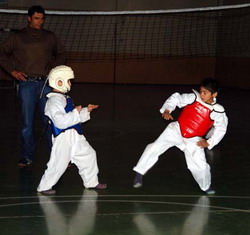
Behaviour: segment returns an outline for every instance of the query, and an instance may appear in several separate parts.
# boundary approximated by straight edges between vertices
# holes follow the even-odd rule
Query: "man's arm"
[[[13,65],[13,61],[11,60],[11,56],[13,51],[13,47],[15,39],[15,35],[11,35],[7,40],[0,45],[0,65],[4,70],[10,74],[15,70]]]
[[[13,67],[13,62],[11,59],[12,54],[14,49],[15,39],[15,34],[12,34],[5,42],[1,44],[0,49],[0,66],[7,72],[11,75],[18,80],[22,80],[25,81],[26,79],[26,75],[24,72],[15,70],[14,65]]]

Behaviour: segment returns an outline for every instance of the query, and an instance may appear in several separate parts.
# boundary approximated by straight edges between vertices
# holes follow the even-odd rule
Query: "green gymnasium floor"
[[[37,147],[36,158],[31,168],[19,169],[16,164],[18,160],[19,148],[19,131],[20,121],[18,100],[13,89],[2,89],[2,99],[0,105],[1,128],[0,163],[0,235],[28,234],[35,235],[93,234],[100,235],[106,234],[129,235],[180,235],[245,235],[250,234],[250,150],[249,136],[250,132],[249,112],[250,95],[249,91],[224,88],[217,101],[225,107],[229,120],[228,133],[219,145],[212,151],[207,151],[207,158],[212,170],[212,181],[217,194],[208,196],[201,192],[186,167],[183,153],[174,147],[162,155],[156,165],[145,175],[143,188],[137,189],[132,187],[134,175],[132,169],[138,160],[146,145],[155,140],[169,123],[162,119],[158,111],[165,99],[174,92],[191,92],[191,86],[141,85],[76,84],[74,84],[71,93],[76,105],[80,104],[84,106],[90,103],[99,104],[100,108],[92,112],[92,119],[83,126],[85,136],[97,153],[99,170],[99,180],[108,184],[108,188],[103,191],[97,191],[84,189],[79,175],[75,166],[67,170],[55,188],[57,192],[55,196],[39,196],[36,192],[36,188],[45,169],[49,157],[44,139],[42,135],[43,130],[38,116],[35,128]],[[173,114],[177,118],[179,109]]]

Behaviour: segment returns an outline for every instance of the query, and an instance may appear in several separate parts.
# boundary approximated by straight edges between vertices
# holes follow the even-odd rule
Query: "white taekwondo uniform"
[[[191,172],[194,178],[198,184],[202,191],[206,191],[211,186],[211,178],[210,167],[206,160],[204,148],[198,147],[197,142],[203,137],[199,136],[195,136],[190,138],[184,138],[182,135],[179,122],[175,121],[170,123],[159,137],[151,144],[147,145],[142,155],[137,164],[133,169],[135,171],[143,175],[158,161],[159,156],[171,147],[175,146],[184,152],[187,165],[187,167]],[[228,119],[222,106],[216,103],[216,99],[214,99],[214,103],[210,105],[203,102],[203,105],[210,106],[210,117],[213,122],[212,128],[209,132],[209,135],[207,141],[209,145],[208,148],[210,150],[221,141],[227,131]],[[194,91],[194,93],[183,94],[175,93],[168,98],[163,105],[159,112],[163,113],[167,109],[171,112],[175,110],[176,107],[182,108],[197,101],[202,103],[198,92]]]
[[[38,192],[45,191],[51,189],[58,181],[67,168],[70,161],[77,166],[85,188],[94,187],[98,185],[98,169],[95,150],[90,146],[83,134],[78,134],[75,128],[68,128],[70,127],[89,120],[90,118],[90,112],[88,112],[87,108],[83,108],[80,113],[75,109],[66,113],[65,108],[67,104],[67,96],[61,93],[50,92],[47,96],[48,98],[45,109],[45,115],[49,117],[52,122],[57,128],[63,129],[65,130],[53,139],[53,144],[49,162],[48,163],[44,174],[37,189]]]

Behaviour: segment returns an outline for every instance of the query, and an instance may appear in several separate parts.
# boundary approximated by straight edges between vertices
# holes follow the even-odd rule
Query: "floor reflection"
[[[188,235],[192,234],[193,235],[202,235],[205,227],[208,222],[209,216],[210,199],[206,196],[201,196],[196,203],[182,225],[176,227],[168,228],[168,231],[171,231],[171,234],[175,234]],[[137,228],[140,232],[140,234],[146,235],[159,234],[163,234],[162,227],[156,225],[152,219],[151,221],[150,216],[149,216],[145,214],[134,215],[133,221]],[[178,214],[178,210],[176,213]]]
[[[53,235],[60,235],[69,234],[80,235],[90,234],[93,230],[96,214],[97,209],[96,202],[98,195],[97,191],[85,189],[83,192],[82,198],[79,201],[76,212],[72,215],[68,216],[64,214],[59,206],[59,204],[55,198],[41,195],[39,195],[39,202],[45,216],[48,230],[48,234]]]
[[[202,235],[205,226],[208,222],[209,217],[209,213],[210,201],[208,197],[207,196],[203,196],[199,198],[196,204],[193,208],[191,212],[185,221],[184,225],[183,225],[181,234],[184,235],[190,235],[191,230],[192,231],[192,235]]]

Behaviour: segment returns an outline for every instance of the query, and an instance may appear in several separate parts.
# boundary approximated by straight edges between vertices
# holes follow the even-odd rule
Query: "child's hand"
[[[74,108],[80,113],[81,109],[82,111],[82,107],[83,106],[79,105]]]
[[[173,120],[172,114],[171,116],[169,109],[168,111],[166,108],[162,115],[163,118],[167,120],[171,120],[169,119]]]
[[[197,142],[197,145],[202,148],[205,148],[209,146],[208,142],[206,141],[208,140],[202,139],[201,140]]]
[[[99,106],[100,105],[89,104],[87,107],[88,112],[90,112],[94,109],[98,108]]]

